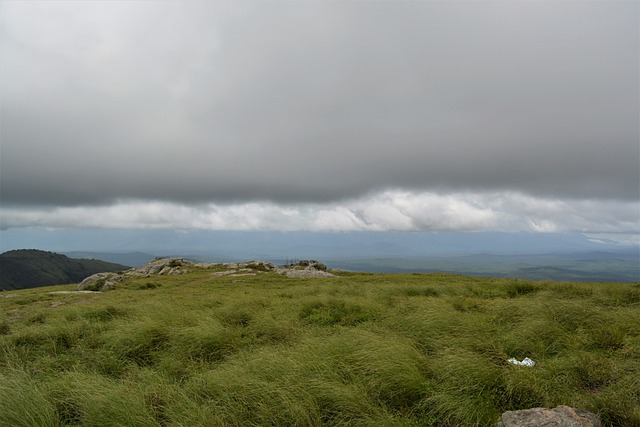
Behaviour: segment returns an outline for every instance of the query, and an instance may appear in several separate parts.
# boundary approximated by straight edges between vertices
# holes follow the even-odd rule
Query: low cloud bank
[[[314,203],[282,204],[271,202],[259,202],[228,204],[186,204],[124,200],[108,206],[86,206],[47,208],[27,207],[2,207],[1,229],[32,226],[85,228],[218,230],[269,231],[467,231],[548,232],[612,233],[639,234],[639,214],[638,203],[619,201],[548,199],[532,197],[521,193],[450,193],[416,192],[389,190],[349,201],[321,204]]]

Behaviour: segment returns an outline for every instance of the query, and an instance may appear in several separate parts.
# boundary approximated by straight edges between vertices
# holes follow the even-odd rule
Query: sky
[[[0,6],[0,230],[69,229],[305,231],[461,231],[602,234],[637,243],[640,232],[640,1],[159,1],[3,1]]]

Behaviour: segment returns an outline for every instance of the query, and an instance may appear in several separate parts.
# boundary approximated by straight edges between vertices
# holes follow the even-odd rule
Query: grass
[[[109,292],[90,294],[50,294],[55,290],[72,290],[72,285],[0,293],[0,425],[23,426],[263,426],[480,426],[493,425],[503,411],[540,406],[570,405],[599,413],[606,426],[640,426],[640,288],[638,284],[532,282],[438,274],[388,275],[344,272],[338,278],[296,279],[261,271],[255,276],[215,276],[205,269],[184,275],[132,279]],[[508,365],[509,357],[534,359],[534,368]]]

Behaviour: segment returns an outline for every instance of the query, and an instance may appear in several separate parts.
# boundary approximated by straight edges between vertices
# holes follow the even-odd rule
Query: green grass
[[[132,279],[112,291],[93,294],[50,294],[55,290],[72,290],[72,285],[0,293],[0,426],[263,426],[492,426],[503,411],[540,406],[570,405],[599,413],[606,426],[640,426],[640,288],[638,284],[533,282],[446,275],[341,273],[337,278],[293,279],[262,271],[256,276],[214,276],[209,269],[183,275]],[[534,359],[534,368],[508,365],[509,357]]]

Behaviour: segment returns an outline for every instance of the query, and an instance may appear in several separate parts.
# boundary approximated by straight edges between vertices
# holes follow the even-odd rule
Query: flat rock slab
[[[559,406],[553,409],[543,408],[536,408],[514,411],[508,411],[502,414],[501,418],[496,425],[496,427],[602,427],[601,421],[597,415],[587,411],[566,406]]]
[[[311,268],[307,268],[303,269],[279,269],[278,273],[287,276],[285,277],[300,278],[315,278],[334,277],[336,276],[326,271],[318,270]]]
[[[98,294],[102,292],[98,291],[86,291],[80,290],[82,291],[54,291],[48,293],[50,294]]]

